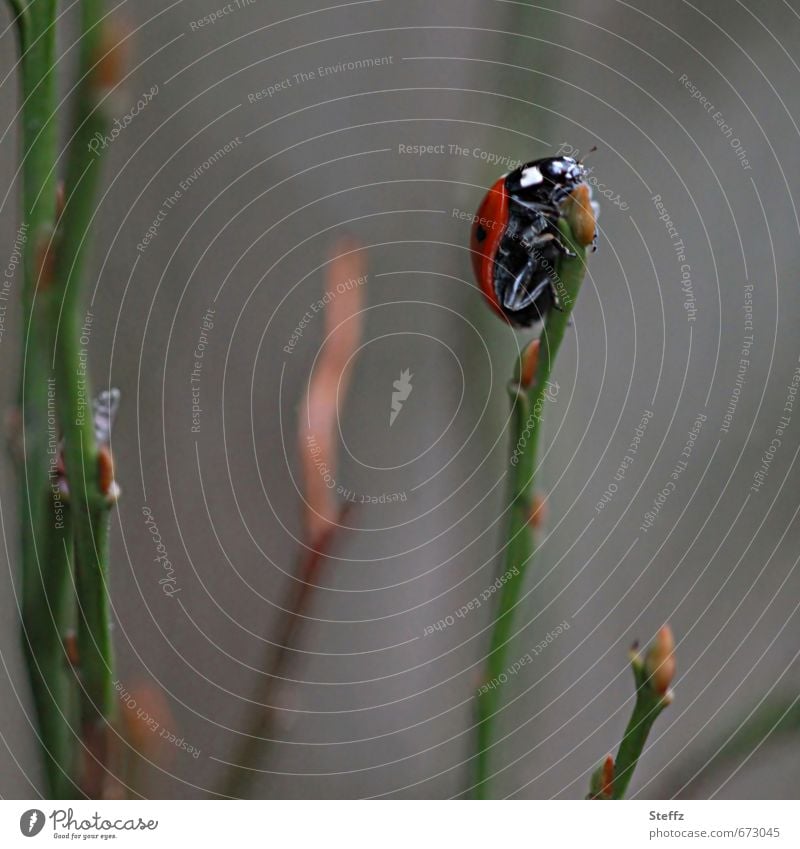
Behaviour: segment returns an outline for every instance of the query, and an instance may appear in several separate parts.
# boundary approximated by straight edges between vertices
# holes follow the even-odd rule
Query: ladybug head
[[[585,171],[583,165],[571,157],[551,157],[528,162],[506,176],[506,187],[511,196],[524,203],[558,203],[585,179]]]

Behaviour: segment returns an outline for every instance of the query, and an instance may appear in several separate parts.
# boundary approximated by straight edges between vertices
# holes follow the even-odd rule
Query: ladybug
[[[596,232],[595,221],[597,209],[591,200],[591,191],[585,180],[585,168],[573,158],[561,156],[532,161],[501,177],[489,189],[473,219],[470,243],[474,273],[481,290],[491,306],[499,315],[514,325],[527,327],[543,319],[550,308],[562,309],[556,286],[558,279],[556,267],[560,255],[575,256],[563,243],[558,224],[560,218],[568,216],[576,239],[582,245],[594,244]]]

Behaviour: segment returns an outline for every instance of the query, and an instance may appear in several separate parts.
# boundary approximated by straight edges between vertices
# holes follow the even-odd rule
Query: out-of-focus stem
[[[290,588],[290,597],[282,616],[276,645],[268,647],[268,654],[262,665],[265,676],[256,696],[247,720],[247,728],[239,745],[236,750],[220,791],[221,795],[237,798],[243,797],[252,781],[258,775],[257,766],[262,754],[261,744],[266,742],[271,732],[275,715],[274,703],[276,686],[284,675],[291,659],[291,651],[314,589],[319,571],[335,538],[337,527],[331,525],[313,546],[303,551],[297,574]],[[344,517],[344,512],[339,519],[339,525]]]
[[[326,335],[315,371],[310,377],[298,426],[298,439],[304,474],[304,520],[308,541],[299,554],[297,568],[280,621],[276,643],[268,646],[261,667],[264,676],[245,722],[246,730],[236,750],[220,791],[222,795],[237,797],[244,795],[249,783],[258,773],[256,768],[261,752],[260,744],[269,738],[274,719],[274,686],[284,675],[314,590],[319,571],[326,559],[348,512],[349,501],[340,506],[332,491],[324,482],[317,466],[320,459],[335,473],[337,455],[338,399],[346,393],[359,343],[362,319],[361,310],[363,296],[360,284],[366,281],[366,258],[363,250],[352,238],[343,237],[334,246],[326,274],[327,292],[338,294],[329,301],[324,313]],[[343,281],[358,281],[359,285],[339,289]]]
[[[20,47],[20,55],[24,56],[27,46],[27,35],[29,27],[29,18],[26,4],[21,0],[8,0],[11,11],[14,17],[14,23]]]
[[[74,689],[74,675],[66,660],[62,642],[72,616],[70,563],[71,553],[68,507],[59,518],[51,485],[53,452],[57,449],[58,435],[47,412],[53,332],[47,313],[47,290],[53,285],[52,268],[47,259],[55,220],[57,142],[55,56],[56,0],[34,0],[26,4],[12,2],[21,49],[20,70],[22,93],[22,211],[25,230],[23,305],[23,345],[19,405],[23,447],[20,502],[22,535],[22,618],[23,640],[32,689],[50,794],[56,798],[70,798],[75,792],[70,778],[74,765],[74,741],[70,718]]]
[[[103,0],[82,0],[79,78],[65,184],[65,204],[57,234],[56,288],[51,303],[50,319],[56,327],[54,362],[57,379],[58,412],[65,443],[65,467],[70,490],[74,532],[76,584],[78,599],[78,647],[83,688],[81,718],[85,739],[90,743],[91,755],[102,766],[106,757],[106,725],[114,714],[113,664],[108,601],[108,526],[112,499],[101,488],[98,466],[98,454],[91,408],[86,398],[92,398],[88,380],[80,370],[83,280],[86,256],[94,215],[101,160],[91,151],[89,143],[96,133],[105,134],[109,118],[100,102],[108,82],[103,76],[113,47],[104,39]],[[99,787],[83,787],[88,795],[98,795]],[[100,776],[103,769],[90,771]]]

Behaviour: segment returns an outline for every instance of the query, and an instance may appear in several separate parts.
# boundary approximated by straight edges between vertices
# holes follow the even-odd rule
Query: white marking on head
[[[520,184],[523,188],[539,184],[544,180],[539,168],[534,166],[523,170],[520,181]]]

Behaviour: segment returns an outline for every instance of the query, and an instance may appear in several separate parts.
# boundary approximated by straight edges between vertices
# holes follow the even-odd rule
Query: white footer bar
[[[246,847],[296,847],[364,849],[435,849],[543,847],[633,849],[652,847],[800,847],[800,804],[796,801],[714,801],[660,802],[646,801],[608,802],[568,801],[449,802],[443,801],[157,801],[52,803],[35,801],[0,801],[0,847],[79,844],[172,848],[218,846],[227,849]]]

